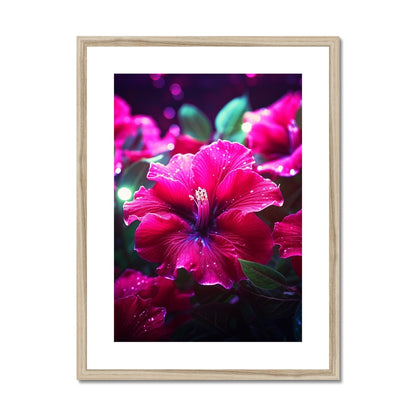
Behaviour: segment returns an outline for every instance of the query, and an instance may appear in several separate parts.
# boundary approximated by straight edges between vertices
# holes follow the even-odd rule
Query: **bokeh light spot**
[[[169,133],[170,133],[174,136],[176,137],[179,136],[180,132],[180,127],[178,125],[174,124],[172,124],[169,129]]]
[[[170,87],[170,91],[172,95],[175,100],[179,100],[183,99],[184,95],[183,91],[181,87],[178,83],[173,83]]]
[[[181,86],[177,83],[175,83],[170,86],[170,91],[173,96],[179,95],[182,91],[182,90]]]
[[[250,122],[244,122],[242,125],[241,130],[242,128],[243,132],[247,133],[251,131],[252,125]]]
[[[163,112],[164,117],[167,119],[172,119],[174,118],[176,113],[174,109],[175,108],[170,107],[166,107]]]
[[[159,88],[163,88],[165,84],[165,81],[163,77],[160,77],[160,78],[153,80],[153,83],[154,87]]]
[[[129,189],[125,187],[123,187],[119,189],[117,193],[119,199],[123,201],[126,201],[130,199],[132,195],[132,191]]]

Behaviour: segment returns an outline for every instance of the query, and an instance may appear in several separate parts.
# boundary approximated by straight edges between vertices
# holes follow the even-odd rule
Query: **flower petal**
[[[116,147],[121,148],[125,139],[130,136],[136,135],[138,127],[134,121],[130,116],[123,116],[114,121],[114,139]]]
[[[292,256],[291,259],[292,266],[294,270],[298,277],[302,279],[302,256]]]
[[[268,179],[264,178],[255,172],[243,170],[235,170],[228,175],[221,183],[218,188],[216,196],[217,200],[217,215],[226,210],[236,209],[246,213],[259,211],[271,205],[283,206],[283,197],[279,188],[275,183]]]
[[[164,307],[168,313],[187,310],[191,308],[190,299],[194,294],[193,290],[180,291],[172,280],[160,276],[156,276],[158,277],[153,278],[156,284],[158,289],[156,295],[152,299],[152,304],[155,306]]]
[[[247,139],[248,147],[255,153],[259,153],[268,159],[273,157],[273,155],[288,154],[290,146],[289,135],[286,127],[276,123],[272,120],[270,112],[262,116],[265,110],[259,110],[252,113],[247,113],[245,117],[245,122],[251,124],[251,128],[247,135]]]
[[[148,147],[155,142],[160,141],[160,130],[157,126],[155,120],[148,116],[142,115],[138,115],[131,117],[137,129],[141,128],[142,139],[144,146]]]
[[[150,180],[158,181],[153,188],[149,190],[142,187],[135,193],[133,201],[126,202],[123,207],[124,211],[124,219],[127,225],[138,219],[139,220],[148,213],[175,213],[179,214],[185,218],[192,218],[196,209],[193,201],[191,197],[194,192],[191,186],[192,178],[192,172],[190,168],[193,155],[176,155],[171,160],[168,165],[165,166],[159,163],[151,164],[147,177]]]
[[[114,132],[115,146],[121,148],[125,140],[126,139],[131,136],[135,136],[141,128],[142,145],[147,156],[142,157],[148,157],[170,149],[162,150],[162,151],[157,147],[159,142],[163,142],[160,138],[160,130],[157,126],[156,122],[150,117],[142,115],[131,116],[129,111],[122,116],[124,110],[115,108],[115,112],[119,111],[117,118],[115,114],[114,125]],[[133,152],[130,156],[136,155],[136,160],[138,160],[139,152]]]
[[[174,149],[171,154],[174,155],[180,153],[185,154],[189,153],[194,154],[198,152],[203,144],[205,143],[199,140],[195,139],[191,136],[182,134],[175,138],[175,145]]]
[[[302,129],[297,126],[296,122],[288,127],[292,152],[298,148],[302,143]]]
[[[162,184],[168,184],[171,182],[176,182],[181,184],[185,189],[188,195],[193,193],[193,178],[192,163],[194,158],[193,154],[178,154],[173,156],[166,166],[159,163],[151,164],[147,177],[150,180],[152,180]]]
[[[273,104],[270,108],[273,118],[276,123],[281,124],[286,126],[290,124],[295,118],[297,111],[300,107],[302,98],[300,92],[290,92]]]
[[[182,267],[191,272],[195,281],[202,285],[212,285],[219,284],[227,289],[231,288],[234,283],[246,278],[243,273],[236,254],[236,251],[232,244],[220,235],[211,234],[206,238],[202,238],[198,237],[185,241],[182,247],[177,247],[177,259],[176,268]]]
[[[160,215],[152,213],[144,216],[135,233],[135,247],[141,257],[152,262],[162,263],[166,270],[173,271],[169,275],[165,274],[163,275],[172,278],[176,277],[174,273],[175,270],[177,246],[181,246],[189,237],[192,231],[188,223],[176,215],[172,214],[166,214]]]
[[[274,243],[280,246],[279,252],[280,258],[287,258],[293,256],[302,256],[302,209],[296,213],[286,216],[281,222],[277,222],[274,227],[273,234]]]
[[[155,297],[158,291],[158,280],[154,278],[144,275],[138,271],[130,269],[126,269],[116,280],[114,283],[114,295],[115,299],[119,299],[124,298],[130,296],[134,296],[139,295],[142,299],[146,299]],[[154,305],[157,306],[164,306],[162,305]]]
[[[164,308],[155,307],[151,305],[151,299],[144,300],[136,296],[130,296],[115,300],[114,307],[114,341],[136,341],[155,340],[161,338],[165,333],[164,322],[166,311]]]
[[[209,285],[220,284],[229,289],[235,282],[245,278],[238,263],[236,252],[232,244],[219,235],[211,234],[204,238],[197,236],[186,222],[174,215],[161,215],[148,214],[143,219],[136,232],[135,242],[138,254],[149,261],[162,263],[158,269],[160,275],[172,279],[176,278],[178,269],[184,268],[193,274],[194,280],[203,285]]]
[[[151,141],[149,140],[145,140],[145,147],[149,153],[153,156],[159,155],[159,154],[173,150],[175,141],[173,137],[169,136],[168,136],[164,138]]]
[[[236,210],[226,211],[217,218],[217,229],[219,234],[224,238],[231,242],[236,251],[237,256],[243,260],[254,261],[265,264],[271,259],[273,252],[273,240],[269,227],[253,213],[244,214]]]
[[[186,310],[190,308],[190,299],[194,294],[193,290],[180,291],[173,281],[160,276],[152,277],[144,275],[139,271],[127,269],[114,281],[114,296],[115,300],[121,299],[131,296],[138,296],[142,299],[151,299],[153,306],[165,308],[167,313]]]
[[[151,213],[167,213],[170,211],[170,207],[169,203],[160,198],[154,190],[155,187],[149,190],[142,186],[135,194],[133,200],[125,202],[123,206],[124,214],[124,222],[128,225],[137,220],[141,220],[146,214]]]
[[[257,166],[257,171],[260,173],[270,173],[274,177],[280,176],[285,177],[293,176],[297,174],[301,170],[302,166],[302,144],[289,156],[265,163]]]
[[[114,174],[116,175],[120,173],[122,169],[123,165],[122,160],[122,150],[118,148],[115,148],[114,157]]]
[[[151,118],[146,116],[135,116],[133,119],[138,129],[140,126],[142,135],[142,148],[139,150],[125,150],[124,155],[132,162],[140,160],[144,158],[149,158],[165,152],[171,151],[174,147],[175,138],[171,135],[168,135],[162,139],[160,136],[160,130],[157,126],[155,121]]]
[[[250,150],[238,143],[233,143],[220,140],[210,145],[203,148],[196,154],[193,161],[192,168],[194,175],[195,186],[206,189],[210,203],[213,203],[214,196],[218,185],[232,171],[238,169],[247,169],[251,170],[254,160]]]
[[[114,120],[116,120],[122,117],[131,115],[130,114],[130,108],[126,101],[124,100],[120,97],[115,95],[114,98]]]

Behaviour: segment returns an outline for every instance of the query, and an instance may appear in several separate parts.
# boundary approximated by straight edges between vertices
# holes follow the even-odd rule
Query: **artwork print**
[[[114,342],[252,341],[302,342],[302,74],[114,74]]]

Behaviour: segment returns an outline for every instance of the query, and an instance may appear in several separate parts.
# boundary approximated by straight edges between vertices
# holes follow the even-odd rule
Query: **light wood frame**
[[[339,37],[77,37],[77,44],[77,379],[82,380],[340,380],[340,270],[339,247],[340,218],[339,155],[340,143],[339,139],[340,129],[340,69],[339,64],[340,42]],[[196,369],[188,370],[93,370],[87,368],[87,145],[87,47],[108,47],[110,46],[138,47],[155,46],[177,46],[181,47],[202,46],[227,46],[250,47],[254,46],[293,47],[329,47],[329,182],[329,335],[329,368],[320,370],[283,370],[279,369],[257,370],[200,370]]]

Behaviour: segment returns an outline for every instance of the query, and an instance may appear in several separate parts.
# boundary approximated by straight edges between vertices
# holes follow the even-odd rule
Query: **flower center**
[[[203,188],[199,187],[195,192],[195,196],[189,195],[190,199],[194,201],[197,207],[197,213],[196,228],[201,231],[206,229],[208,227],[210,211],[209,202],[206,190]]]

